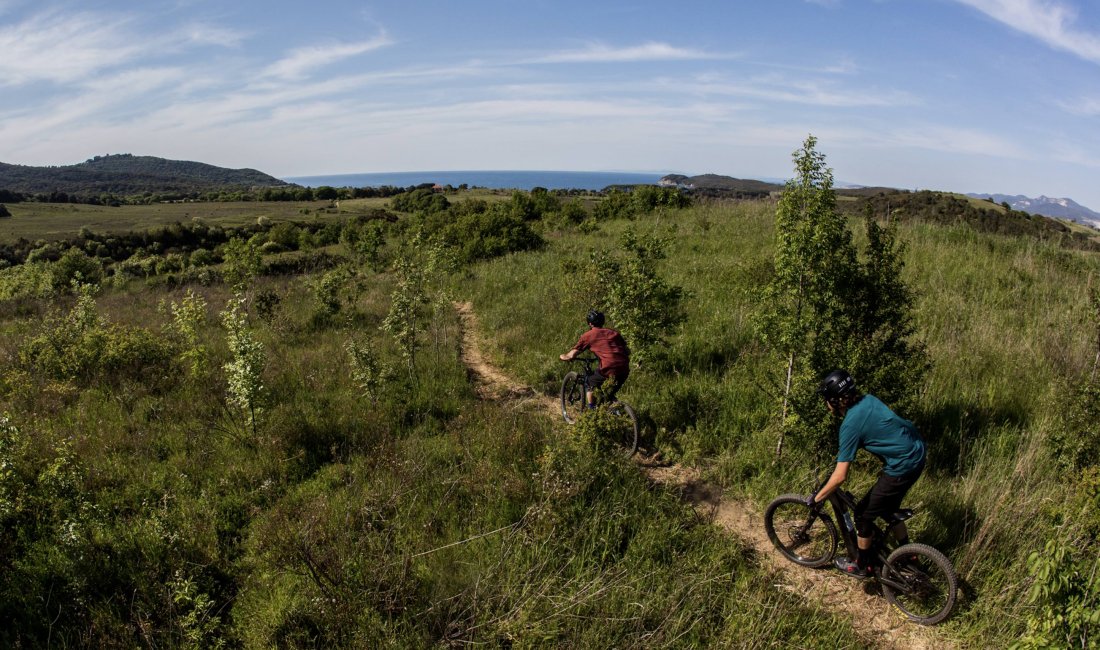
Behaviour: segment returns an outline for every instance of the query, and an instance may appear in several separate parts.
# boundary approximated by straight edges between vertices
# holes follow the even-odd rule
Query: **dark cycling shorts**
[[[923,461],[919,467],[901,476],[896,477],[881,473],[876,483],[862,499],[856,504],[855,513],[855,523],[858,534],[862,537],[870,537],[873,532],[873,525],[876,518],[880,517],[885,518],[900,509],[904,497],[919,478],[924,468]]]
[[[612,381],[602,391],[603,398],[607,401],[613,400],[619,389],[621,389],[629,374],[604,376],[598,369],[594,373],[587,378],[586,388],[590,391],[594,391],[605,383],[609,378]]]

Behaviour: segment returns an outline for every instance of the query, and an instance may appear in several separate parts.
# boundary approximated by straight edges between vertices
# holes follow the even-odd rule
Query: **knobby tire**
[[[568,424],[574,424],[582,413],[586,397],[584,384],[577,372],[569,372],[564,377],[561,389],[561,407],[563,418]]]
[[[823,567],[831,563],[836,553],[839,537],[835,524],[829,516],[820,510],[813,510],[805,504],[806,496],[787,494],[774,499],[766,508],[764,519],[765,528],[769,538],[778,551],[789,560],[800,565],[813,568]]]
[[[924,625],[936,625],[949,616],[957,600],[958,578],[953,566],[946,556],[933,547],[918,543],[910,543],[897,548],[887,558],[887,566],[882,568],[883,576],[881,581],[883,592],[888,601],[911,621]],[[892,587],[889,582],[901,584],[904,588]]]

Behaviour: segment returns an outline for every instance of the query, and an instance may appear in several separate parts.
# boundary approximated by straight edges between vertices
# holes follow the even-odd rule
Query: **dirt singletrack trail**
[[[721,488],[704,480],[697,469],[663,462],[657,452],[647,457],[640,452],[634,457],[640,469],[652,483],[677,491],[681,499],[714,524],[736,535],[754,549],[761,562],[775,574],[775,587],[796,594],[809,602],[822,604],[831,610],[849,612],[851,624],[867,646],[892,650],[937,650],[954,648],[955,644],[931,628],[910,623],[891,607],[870,581],[859,581],[828,569],[814,570],[797,566],[787,561],[774,549],[764,529],[762,515],[748,502],[723,496]],[[514,380],[488,362],[481,352],[478,321],[471,302],[455,302],[454,306],[460,318],[462,327],[461,357],[479,394],[483,399],[507,403],[512,407],[543,412],[561,421],[560,405],[555,397],[542,395]]]

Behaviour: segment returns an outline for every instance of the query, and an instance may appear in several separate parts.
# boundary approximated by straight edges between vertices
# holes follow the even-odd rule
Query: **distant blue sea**
[[[406,187],[427,183],[435,183],[457,187],[464,183],[471,187],[529,190],[533,188],[602,190],[610,185],[625,184],[655,184],[664,174],[654,173],[598,172],[553,171],[426,171],[420,172],[367,173],[319,176],[287,177],[282,180],[308,187],[330,186],[335,187],[376,187],[385,186]]]

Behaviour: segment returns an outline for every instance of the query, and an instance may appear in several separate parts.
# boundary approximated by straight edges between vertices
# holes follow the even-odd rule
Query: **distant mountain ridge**
[[[64,166],[37,167],[0,163],[0,190],[32,194],[64,193],[74,195],[88,195],[104,193],[120,195],[130,195],[148,192],[154,193],[207,191],[227,187],[276,187],[290,185],[284,181],[254,169],[230,169],[202,163],[128,154],[115,154],[95,157],[82,163]]]
[[[715,174],[705,174],[693,176],[688,176],[680,174],[669,174],[659,179],[658,184],[664,186],[676,186],[696,190],[718,190],[767,194],[774,191],[781,191],[784,186],[780,184],[750,179],[741,179]]]
[[[1033,198],[1021,195],[971,193],[966,196],[982,199],[991,199],[997,203],[1006,203],[1015,210],[1019,210],[1054,218],[1064,219],[1095,228],[1100,229],[1100,214],[1067,198],[1055,198],[1044,196]]]

